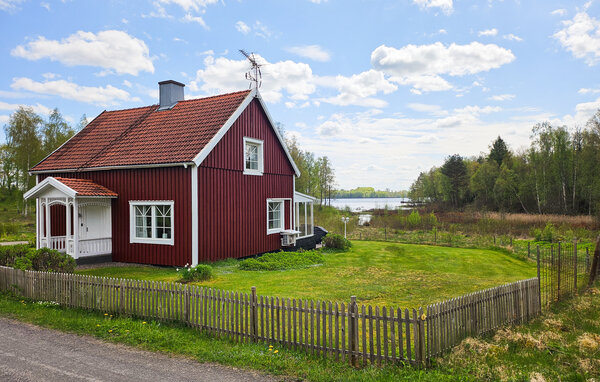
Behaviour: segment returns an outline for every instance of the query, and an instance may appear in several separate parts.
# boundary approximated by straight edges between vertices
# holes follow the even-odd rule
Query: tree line
[[[432,202],[444,207],[460,209],[470,206],[478,209],[509,212],[575,214],[600,215],[600,177],[598,173],[600,162],[600,109],[586,124],[584,128],[577,127],[570,129],[566,126],[557,126],[547,122],[537,124],[532,128],[529,147],[519,152],[513,152],[500,136],[491,144],[488,152],[475,157],[465,158],[458,154],[447,157],[442,165],[421,173],[411,186],[409,194],[411,199]]]
[[[291,156],[301,173],[300,177],[296,178],[295,185],[295,190],[308,195],[316,197],[320,200],[320,204],[327,204],[331,199],[335,192],[334,188],[335,184],[335,175],[330,161],[327,156],[317,157],[311,152],[302,150],[299,146],[297,141],[293,136],[286,138],[286,144]]]
[[[334,194],[334,198],[393,198],[406,197],[408,193],[405,191],[392,191],[388,189],[384,190],[376,190],[372,187],[359,187],[349,190],[335,190]]]
[[[73,127],[67,123],[57,108],[52,111],[46,120],[36,113],[29,107],[19,107],[10,117],[8,122],[4,127],[6,141],[0,145],[0,195],[4,200],[9,199],[20,201],[24,192],[35,185],[35,177],[29,176],[29,169],[51,153],[87,124],[87,117],[83,115],[78,125]],[[22,210],[26,213],[27,203]]]

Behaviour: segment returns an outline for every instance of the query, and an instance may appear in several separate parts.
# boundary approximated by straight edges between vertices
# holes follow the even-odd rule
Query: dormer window
[[[247,137],[243,137],[244,147],[244,174],[251,175],[262,175],[264,170],[263,141]]]

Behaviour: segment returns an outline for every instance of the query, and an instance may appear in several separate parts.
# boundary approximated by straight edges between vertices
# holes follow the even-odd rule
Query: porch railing
[[[95,255],[108,254],[112,253],[112,238],[98,238],[96,239],[80,239],[78,243],[79,251],[79,256],[91,256]]]
[[[66,252],[66,236],[53,236],[51,237],[50,238],[50,249],[57,250],[60,252]]]

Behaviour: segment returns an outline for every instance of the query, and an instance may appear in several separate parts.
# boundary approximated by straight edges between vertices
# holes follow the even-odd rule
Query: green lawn
[[[354,242],[351,251],[339,253],[326,253],[324,265],[309,268],[283,271],[242,271],[237,268],[237,261],[232,260],[214,264],[216,278],[198,285],[234,291],[250,291],[251,286],[256,286],[259,294],[274,296],[345,302],[350,300],[350,295],[356,295],[359,303],[400,307],[417,307],[506,283],[536,276],[535,264],[493,250],[468,249],[376,242]],[[162,281],[174,281],[178,278],[175,269],[167,268],[133,266],[100,268],[77,271],[81,274]]]

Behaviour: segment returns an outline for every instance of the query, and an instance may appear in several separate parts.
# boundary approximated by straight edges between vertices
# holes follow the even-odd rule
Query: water
[[[352,212],[357,212],[375,209],[382,209],[386,207],[390,209],[407,208],[406,204],[402,204],[403,201],[406,202],[410,200],[407,198],[346,198],[344,199],[331,199],[331,206],[340,209],[344,209],[348,206]]]

